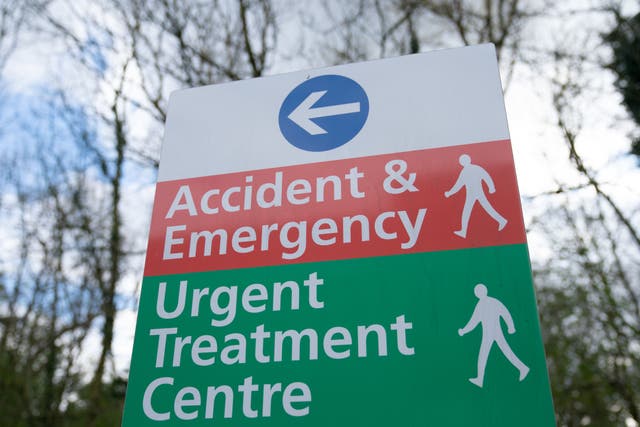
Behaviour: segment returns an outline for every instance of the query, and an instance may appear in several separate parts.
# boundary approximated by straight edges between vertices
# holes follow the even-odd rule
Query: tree
[[[581,425],[612,426],[624,425],[627,419],[638,420],[640,373],[640,354],[637,350],[640,321],[638,309],[638,254],[631,252],[621,237],[625,234],[608,207],[600,201],[585,197],[588,188],[577,192],[560,193],[552,204],[534,224],[538,232],[543,232],[554,249],[552,256],[534,262],[534,277],[539,286],[538,293],[543,333],[559,426],[577,426]]]
[[[640,126],[640,13],[626,19],[617,9],[613,9],[616,26],[612,31],[605,35],[604,40],[612,50],[612,59],[609,67],[615,75],[616,79],[615,85],[622,95],[622,101],[636,125]],[[631,153],[635,155],[640,159],[640,134],[636,134],[631,140]]]
[[[121,36],[130,41],[132,68],[129,78],[135,80],[135,84],[129,92],[141,92],[135,97],[123,92],[124,101],[147,112],[153,124],[146,139],[134,147],[135,141],[130,139],[129,153],[157,168],[160,140],[158,130],[164,125],[169,94],[178,89],[262,76],[268,68],[276,46],[277,35],[276,12],[271,0],[203,2],[194,1],[174,2],[164,0],[142,1],[112,1],[113,10],[126,25]]]
[[[24,24],[28,5],[24,2],[17,0],[5,0],[0,5],[0,75],[10,56],[16,48],[21,31]]]
[[[551,2],[543,1],[538,2],[517,0],[493,1],[458,0],[454,1],[430,0],[361,0],[354,2],[336,0],[323,3],[323,18],[316,20],[306,19],[304,25],[315,30],[319,35],[312,40],[324,40],[320,55],[329,63],[353,62],[396,55],[411,54],[427,49],[486,43],[491,43],[495,45],[498,58],[505,73],[505,87],[510,80],[516,64],[525,60],[522,38],[527,28],[538,18],[549,12]]]
[[[82,368],[77,362],[93,321],[99,313],[99,307],[96,303],[96,290],[91,284],[91,267],[83,260],[84,244],[89,242],[81,227],[84,218],[91,218],[94,226],[101,227],[95,214],[90,179],[84,171],[83,160],[71,149],[63,150],[56,142],[69,136],[64,127],[57,123],[58,106],[48,106],[40,113],[54,121],[41,120],[42,127],[30,124],[23,134],[10,133],[24,143],[22,151],[16,152],[10,164],[6,163],[2,166],[10,172],[3,190],[15,196],[5,200],[9,214],[2,217],[5,222],[15,226],[15,239],[18,245],[13,254],[15,263],[4,275],[4,291],[0,297],[0,312],[4,318],[0,330],[0,384],[0,422],[4,425],[27,426],[56,426],[62,422],[63,407],[81,382]]]
[[[594,72],[601,74],[597,53],[566,54],[567,50],[561,49],[555,60],[551,84],[553,109],[556,121],[556,129],[565,147],[569,164],[575,172],[572,183],[558,182],[558,188],[544,195],[546,207],[541,216],[532,222],[532,229],[544,234],[551,255],[534,261],[534,272],[538,282],[542,324],[559,422],[564,426],[582,425],[615,426],[623,424],[629,420],[640,421],[640,355],[638,351],[640,340],[640,233],[633,203],[621,203],[624,194],[634,195],[634,190],[626,192],[602,179],[598,170],[594,170],[580,152],[588,115],[581,103],[593,103],[603,92],[592,92]]]

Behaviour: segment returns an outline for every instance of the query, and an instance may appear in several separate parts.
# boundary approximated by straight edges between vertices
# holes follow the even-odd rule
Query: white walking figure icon
[[[488,357],[494,342],[498,345],[499,348],[512,365],[519,370],[519,380],[523,381],[528,374],[530,369],[516,356],[505,339],[502,329],[500,319],[504,319],[509,334],[515,334],[515,327],[511,315],[507,309],[498,299],[488,296],[487,287],[483,284],[477,284],[474,289],[474,293],[479,300],[469,321],[464,327],[458,330],[458,334],[462,336],[474,329],[478,324],[482,324],[482,340],[479,352],[477,367],[477,376],[468,380],[482,389],[483,385],[484,375]]]
[[[495,187],[493,181],[487,171],[480,166],[471,163],[471,157],[466,154],[462,154],[459,158],[459,163],[463,167],[456,182],[451,189],[443,194],[448,198],[465,187],[466,191],[466,197],[461,220],[461,229],[453,232],[459,236],[466,239],[468,224],[475,203],[478,202],[491,217],[498,222],[498,230],[500,231],[506,226],[507,220],[495,210],[486,197],[483,186],[483,182],[487,184],[489,193],[495,193]]]

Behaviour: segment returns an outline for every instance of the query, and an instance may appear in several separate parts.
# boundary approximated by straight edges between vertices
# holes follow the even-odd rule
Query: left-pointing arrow
[[[314,123],[311,119],[348,114],[360,112],[360,103],[358,102],[313,108],[313,105],[326,94],[326,91],[313,92],[290,113],[287,117],[311,135],[327,134],[326,130]]]

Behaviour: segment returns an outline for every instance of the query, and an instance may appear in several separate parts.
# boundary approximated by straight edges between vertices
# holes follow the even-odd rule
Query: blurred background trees
[[[619,9],[612,9],[615,17],[615,28],[605,36],[605,42],[612,50],[612,59],[609,66],[616,78],[615,85],[622,95],[624,104],[635,123],[640,127],[640,52],[638,48],[640,44],[640,13],[628,17],[623,15]],[[631,152],[635,155],[640,157],[640,134],[637,129],[632,136]]]
[[[279,72],[486,42],[495,43],[502,74],[525,207],[540,314],[559,426],[635,426],[640,422],[640,237],[638,169],[640,112],[640,4],[634,1],[462,0],[212,0],[208,1],[138,0],[73,1],[69,0],[0,0],[0,349],[0,426],[118,426],[127,376],[126,368],[157,165],[169,94],[177,89],[261,76]]]

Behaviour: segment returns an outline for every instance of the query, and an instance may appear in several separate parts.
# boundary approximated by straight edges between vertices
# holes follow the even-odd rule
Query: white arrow
[[[315,103],[326,94],[327,91],[313,92],[289,114],[288,118],[312,135],[327,134],[326,130],[314,123],[311,119],[316,118],[326,117],[360,112],[360,102],[342,104],[330,106],[312,108]]]

